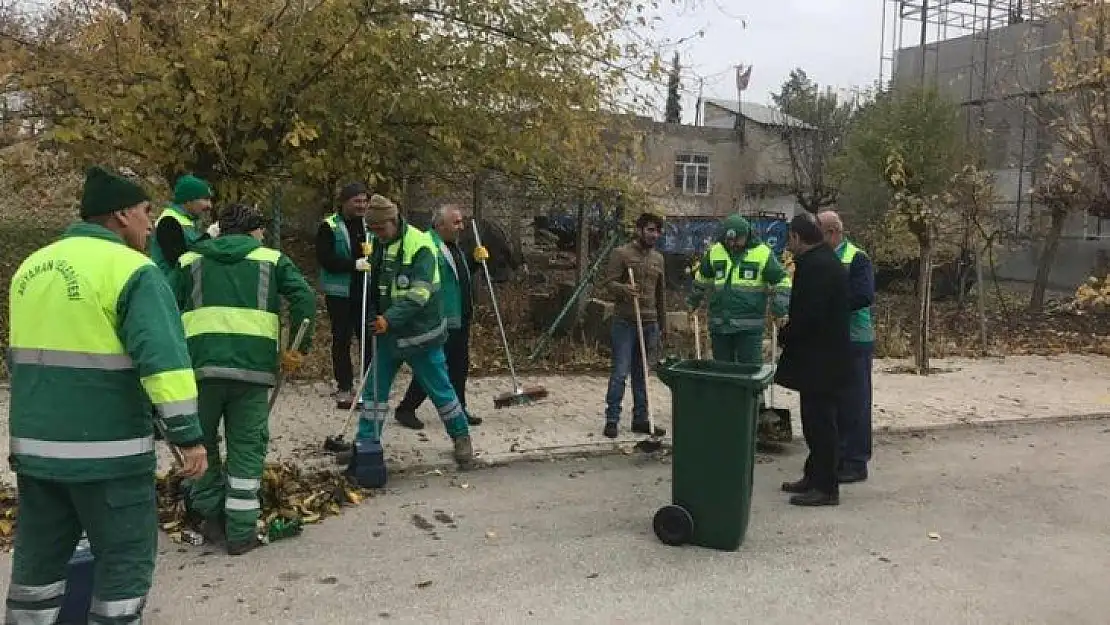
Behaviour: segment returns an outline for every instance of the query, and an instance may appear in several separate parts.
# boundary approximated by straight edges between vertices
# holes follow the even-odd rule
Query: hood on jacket
[[[204,257],[225,264],[231,264],[241,261],[251,252],[261,246],[260,242],[252,236],[244,234],[226,234],[213,239],[206,239],[196,244],[192,250]]]
[[[718,231],[718,241],[723,243],[726,239],[734,237],[747,237],[746,248],[754,246],[758,242],[753,234],[750,222],[739,214],[732,214],[721,221]]]

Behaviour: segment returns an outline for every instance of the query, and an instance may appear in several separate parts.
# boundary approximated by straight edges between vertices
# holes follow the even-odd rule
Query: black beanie
[[[105,215],[126,209],[149,200],[149,196],[137,183],[111,172],[100,166],[93,166],[87,169],[80,205],[80,216],[84,218]]]
[[[343,203],[359,195],[365,194],[369,193],[368,189],[365,184],[358,182],[354,182],[344,186],[340,191],[339,196],[339,201]]]
[[[220,234],[247,234],[259,228],[265,227],[266,221],[261,212],[253,207],[243,204],[233,204],[226,207],[221,211],[219,219]]]

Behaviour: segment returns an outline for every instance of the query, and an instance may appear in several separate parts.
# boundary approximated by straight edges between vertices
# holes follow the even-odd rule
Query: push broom
[[[634,449],[646,453],[653,453],[661,449],[662,443],[656,429],[652,412],[650,398],[645,398],[648,426],[650,434],[648,439],[644,439],[636,443]],[[639,295],[633,297],[634,312],[636,317],[637,333],[643,370],[645,388],[649,378],[649,370],[639,300]],[[630,288],[635,289],[636,284],[633,269],[629,266],[628,271]]]
[[[507,362],[513,382],[514,387],[513,391],[501,394],[494,398],[495,409],[518,405],[524,405],[548,396],[548,391],[542,386],[523,387],[520,382],[515,370],[513,359],[497,301],[495,290],[493,286],[487,262],[483,258],[480,262],[483,268],[498,326],[500,335],[506,354]],[[481,241],[476,218],[472,219],[471,223],[477,247],[481,247]]]
[[[323,446],[326,451],[336,453],[342,452],[349,448],[350,444],[345,441],[345,434],[355,410],[359,405],[361,396],[367,380],[367,372],[365,367],[367,323],[367,309],[368,285],[370,281],[370,275],[364,275],[362,279],[362,298],[361,302],[359,367],[360,373],[360,382],[358,390],[352,397],[344,427],[339,434],[326,436]],[[370,241],[370,233],[366,226],[365,216],[362,221],[364,239],[361,245],[362,256],[368,259],[373,251]],[[376,357],[376,349],[372,349],[372,363]]]

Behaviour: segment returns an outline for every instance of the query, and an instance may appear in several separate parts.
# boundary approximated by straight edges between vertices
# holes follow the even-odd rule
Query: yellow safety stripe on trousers
[[[140,597],[116,600],[102,600],[94,597],[91,602],[90,609],[90,616],[94,618],[97,616],[114,619],[136,615],[140,613],[146,602],[146,595]]]
[[[10,584],[7,599],[20,602],[37,602],[50,600],[64,595],[67,587],[67,581],[63,579],[49,584],[41,585]]]
[[[157,406],[163,417],[168,418],[196,413],[197,403],[197,389],[193,369],[177,369],[157,373],[141,378],[141,383],[152,402]]]
[[[279,318],[277,314],[263,310],[233,307],[211,306],[185,312],[182,316],[186,337],[189,338],[203,334],[237,334],[277,340],[279,336]]]
[[[150,437],[110,441],[47,441],[16,437],[10,438],[10,447],[12,455],[23,455],[54,459],[73,460],[112,459],[140,455],[152,452],[154,448],[154,438]]]

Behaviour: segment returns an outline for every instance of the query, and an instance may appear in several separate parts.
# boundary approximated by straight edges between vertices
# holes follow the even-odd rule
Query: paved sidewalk
[[[934,359],[933,366],[949,371],[925,377],[887,371],[907,364],[903,361],[875,361],[873,423],[876,430],[925,428],[1004,420],[1024,420],[1110,413],[1110,357],[1065,355],[1057,357],[1022,356],[1003,359]],[[630,450],[632,443],[643,437],[630,435],[631,388],[626,391],[620,438],[612,441],[601,435],[607,378],[603,376],[528,376],[522,381],[527,385],[545,385],[551,396],[532,405],[494,410],[492,397],[512,389],[511,381],[503,377],[473,378],[467,387],[470,406],[486,422],[472,429],[476,450],[484,461],[494,463],[566,453],[610,453]],[[327,384],[288,384],[271,419],[271,459],[292,459],[310,464],[332,465],[331,456],[321,450],[325,436],[342,432],[347,412],[336,409]],[[453,468],[450,444],[430,402],[424,403],[419,413],[427,427],[418,433],[401,427],[390,417],[385,430],[385,445],[392,470]],[[650,397],[657,423],[670,430],[670,394],[664,383],[653,377],[649,382]],[[797,395],[777,388],[775,404],[792,409],[797,436],[801,433]],[[407,384],[407,374],[399,375],[391,402],[395,406]],[[0,454],[7,457],[7,419],[0,420]],[[7,412],[8,392],[0,392],[0,411]],[[159,445],[162,467],[170,461],[164,447]],[[14,482],[6,465],[1,479]],[[344,430],[349,439],[353,434],[354,423]]]

